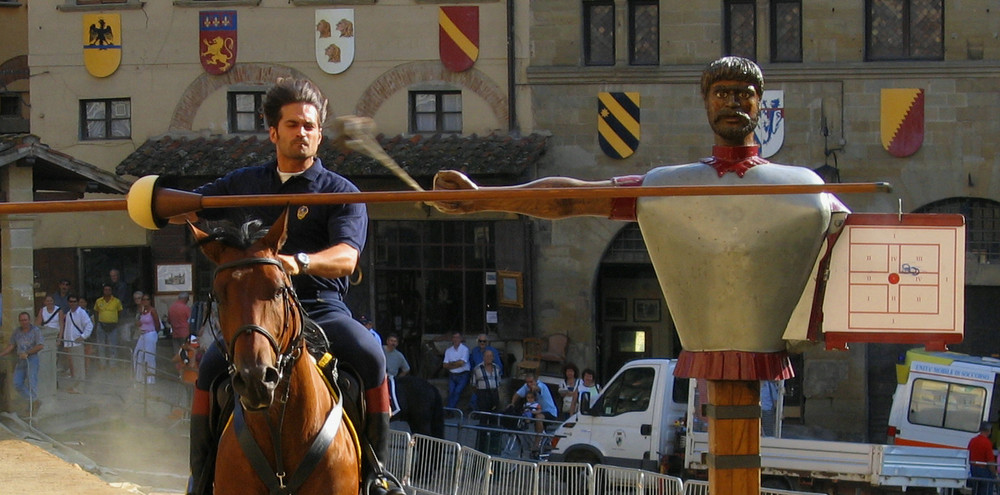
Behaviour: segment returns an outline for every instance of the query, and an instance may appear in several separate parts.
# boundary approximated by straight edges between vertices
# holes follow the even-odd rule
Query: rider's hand
[[[297,262],[292,255],[278,254],[276,257],[281,263],[286,272],[291,276],[298,275],[300,271],[299,266]]]
[[[450,170],[444,170],[436,173],[433,182],[433,190],[475,190],[480,188],[474,182],[461,172]],[[444,213],[462,213],[472,211],[472,202],[452,201],[454,202],[428,202],[429,205]]]

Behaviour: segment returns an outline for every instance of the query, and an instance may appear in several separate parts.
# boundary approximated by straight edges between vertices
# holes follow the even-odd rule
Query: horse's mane
[[[264,226],[263,221],[255,219],[247,221],[238,226],[228,221],[220,221],[212,223],[207,237],[197,242],[196,246],[202,246],[209,243],[218,242],[228,247],[244,250],[248,249],[257,241],[264,237],[269,232],[269,227]]]
[[[228,247],[242,250],[246,250],[268,233],[269,228],[265,226],[261,220],[256,219],[245,222],[238,226],[229,221],[222,221],[212,222],[208,236],[196,243],[197,246],[218,242]],[[328,343],[325,335],[318,325],[312,322],[304,310],[302,315],[304,320],[303,333],[308,346],[314,353],[318,351],[320,355],[328,349]]]

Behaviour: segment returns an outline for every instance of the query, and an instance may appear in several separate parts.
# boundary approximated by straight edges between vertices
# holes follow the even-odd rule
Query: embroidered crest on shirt
[[[297,213],[297,219],[302,220],[308,215],[309,211],[308,206],[303,205],[298,208]]]

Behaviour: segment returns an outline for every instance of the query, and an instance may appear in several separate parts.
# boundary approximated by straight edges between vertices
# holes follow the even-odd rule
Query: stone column
[[[3,322],[0,338],[5,347],[9,342],[11,332],[18,328],[18,313],[25,311],[32,315],[34,322],[34,271],[33,264],[35,215],[0,215],[0,272],[3,276],[2,287],[3,300],[2,315]],[[13,164],[0,168],[0,191],[6,192],[8,200],[14,202],[31,201],[33,197],[32,188],[32,169]],[[56,391],[56,336],[45,335],[45,347],[40,354],[39,380],[37,386],[39,397],[51,396]],[[9,399],[17,394],[13,386],[13,360],[5,359],[1,369],[6,375],[4,391],[0,391],[4,400],[0,402],[3,409],[7,409],[10,404]]]

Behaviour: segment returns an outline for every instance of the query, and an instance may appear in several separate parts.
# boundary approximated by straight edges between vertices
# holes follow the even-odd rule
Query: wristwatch
[[[303,252],[300,252],[293,256],[295,260],[299,266],[299,272],[307,275],[310,263],[310,259],[309,255]]]

